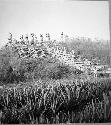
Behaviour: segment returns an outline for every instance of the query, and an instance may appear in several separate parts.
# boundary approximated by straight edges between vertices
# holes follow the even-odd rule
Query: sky
[[[65,0],[67,1],[61,0],[0,0],[0,46],[4,45],[7,41],[8,35],[10,31],[16,39],[17,38],[22,34],[36,33],[38,37],[40,33],[44,34],[48,32],[51,34],[52,38],[56,38],[60,37],[60,34],[62,31],[72,37],[76,37],[78,36],[82,37],[86,37],[102,39],[108,40],[110,39],[109,32],[109,14],[108,1],[75,1],[69,0],[71,1]]]

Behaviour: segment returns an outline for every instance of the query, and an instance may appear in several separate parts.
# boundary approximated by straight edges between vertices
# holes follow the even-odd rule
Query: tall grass
[[[38,81],[33,84],[29,84],[16,87],[11,87],[3,89],[0,96],[0,109],[2,112],[1,123],[14,123],[39,123],[43,124],[43,123],[47,124],[51,123],[67,123],[88,122],[111,122],[111,79],[107,79],[105,80],[89,82],[86,82],[83,84],[76,85],[74,81],[64,80],[51,80],[46,82]]]

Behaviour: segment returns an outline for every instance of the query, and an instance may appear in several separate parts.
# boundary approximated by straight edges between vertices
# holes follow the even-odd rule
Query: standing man
[[[29,45],[28,35],[26,33],[25,40],[26,45]]]
[[[61,40],[63,43],[63,38],[64,34],[62,31],[61,36]]]
[[[23,34],[21,37],[20,35],[20,42],[22,45],[26,43],[25,42],[23,38]]]
[[[50,42],[50,34],[48,32],[48,39]]]
[[[31,33],[31,39],[32,37],[31,41],[31,45],[34,45],[34,33]]]
[[[43,42],[43,34],[40,34],[40,35],[41,40],[39,41]]]
[[[8,40],[11,45],[12,43],[12,35],[13,34],[9,33],[9,37]]]

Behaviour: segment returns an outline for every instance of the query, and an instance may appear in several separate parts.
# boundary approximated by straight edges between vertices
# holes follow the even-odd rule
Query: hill
[[[94,75],[98,74],[94,72],[98,70],[90,71],[96,67],[100,67],[99,70],[105,71],[103,63],[107,67],[109,63],[109,56],[108,52],[109,48],[109,43],[103,43],[101,42],[97,43],[90,40],[85,39],[84,41],[81,39],[68,39],[65,41],[54,41],[50,40],[44,41],[42,38],[40,42],[35,39],[30,40],[22,38],[19,40],[14,40],[10,38],[8,43],[0,49],[0,96],[0,122],[7,124],[17,124],[26,123],[30,124],[35,123],[45,124],[64,123],[80,123],[111,122],[111,78],[105,76],[100,77]]]
[[[70,77],[72,75],[77,77],[77,74],[83,74],[84,70],[86,70],[83,65],[86,63],[84,60],[88,59],[91,63],[96,64],[98,63],[102,65],[109,65],[109,42],[103,41],[95,42],[90,39],[80,38],[66,39],[65,41],[61,41],[59,42],[55,40],[55,41],[50,40],[50,38],[46,41],[47,40],[43,40],[43,36],[41,34],[41,41],[38,41],[34,36],[34,34],[30,34],[32,35],[32,39],[29,40],[27,36],[24,40],[23,36],[19,39],[21,40],[12,39],[12,33],[11,35],[8,42],[5,46],[1,48],[0,53],[0,78],[1,84],[8,83],[18,83],[21,81],[30,81],[40,79],[60,79],[65,77],[66,78]],[[76,64],[75,62],[80,63],[82,64]],[[83,67],[83,71],[81,71],[82,69]]]

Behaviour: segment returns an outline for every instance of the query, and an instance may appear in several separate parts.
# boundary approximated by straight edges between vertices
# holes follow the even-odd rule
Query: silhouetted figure
[[[61,36],[61,38],[60,38],[63,43],[63,38],[64,34],[62,31]]]
[[[46,41],[48,41],[48,34],[46,34],[46,39],[47,37]]]
[[[50,34],[48,32],[46,35],[47,41],[50,41]]]
[[[25,40],[26,45],[29,45],[29,41],[28,36],[26,33]]]
[[[40,35],[41,40],[39,41],[43,42],[43,34],[40,34]]]
[[[34,33],[31,33],[31,37],[32,37],[31,41],[31,45],[34,45]]]
[[[20,42],[22,45],[26,43],[25,42],[23,38],[23,34],[21,37],[20,35]]]
[[[50,42],[50,34],[48,32],[48,39]]]
[[[61,36],[62,39],[64,34],[64,33],[62,31]]]
[[[11,45],[12,43],[12,33],[9,33],[9,37],[8,40]]]

